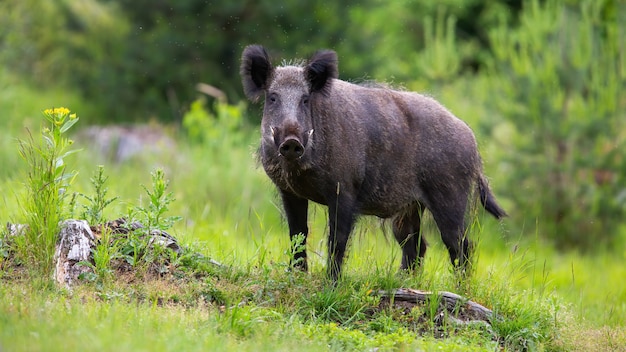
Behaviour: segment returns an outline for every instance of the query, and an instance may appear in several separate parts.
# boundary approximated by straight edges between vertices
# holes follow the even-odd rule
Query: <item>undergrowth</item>
[[[525,253],[511,251],[508,260],[495,267],[480,266],[474,261],[471,273],[463,275],[453,271],[441,245],[432,245],[422,268],[412,273],[397,272],[399,250],[395,247],[381,259],[381,252],[389,252],[380,239],[370,242],[369,230],[376,223],[364,220],[353,237],[344,277],[337,285],[330,284],[324,273],[323,258],[315,253],[326,253],[316,240],[327,233],[314,224],[307,249],[312,253],[309,273],[291,270],[287,260],[292,243],[275,243],[274,229],[262,215],[252,212],[247,215],[257,222],[245,229],[249,234],[243,249],[224,252],[218,246],[207,248],[206,243],[180,241],[174,248],[167,245],[168,238],[178,242],[168,232],[181,217],[167,215],[176,200],[163,170],[158,168],[151,174],[151,185],[144,186],[138,205],[130,204],[123,216],[109,217],[106,209],[117,202],[119,197],[109,195],[109,181],[103,166],[98,166],[91,179],[91,192],[79,193],[66,205],[70,177],[60,177],[54,209],[69,209],[67,214],[88,220],[97,234],[97,242],[90,260],[80,264],[91,267],[92,272],[81,276],[81,284],[68,291],[49,285],[33,287],[29,283],[31,273],[18,270],[33,263],[15,254],[27,247],[15,246],[15,237],[4,231],[0,239],[0,350],[50,350],[50,343],[29,338],[32,330],[49,341],[58,341],[71,337],[76,346],[91,342],[96,350],[140,350],[150,346],[157,350],[203,350],[210,346],[221,346],[215,349],[272,350],[278,349],[293,350],[518,350],[569,349],[572,345],[563,340],[572,317],[570,308],[554,295],[546,278],[525,291],[515,284],[530,272],[541,278],[549,274]],[[459,324],[448,318],[451,313],[442,309],[436,295],[425,304],[400,305],[395,302],[384,304],[379,295],[401,287],[417,288],[434,292],[447,291],[456,292],[493,310],[494,317],[489,324],[472,322]],[[477,244],[481,247],[482,219],[476,216],[469,229]],[[617,346],[626,339],[614,330],[608,330],[609,346]],[[102,336],[96,338],[82,326],[99,326]],[[42,261],[51,260],[52,252],[37,254]],[[145,335],[141,340],[131,338],[132,334]],[[212,233],[219,238],[219,230]]]
[[[380,284],[395,280],[399,287],[414,287],[418,285],[415,276],[401,273],[393,274],[391,278],[381,276],[373,270],[359,270],[348,274],[335,286],[329,284],[322,269],[307,273],[285,270],[286,264],[270,263],[252,269],[234,265],[202,265],[203,257],[190,255],[194,251],[189,249],[165,276],[141,275],[128,271],[117,271],[107,282],[85,280],[70,297],[107,302],[112,306],[177,309],[180,313],[191,312],[208,316],[208,320],[218,334],[232,337],[241,341],[250,341],[264,336],[267,326],[308,341],[315,341],[334,350],[393,349],[431,349],[435,346],[443,346],[444,350],[454,350],[461,347],[472,350],[535,350],[551,346],[556,332],[554,300],[528,295],[501,284],[502,277],[493,276],[472,278],[473,293],[469,298],[493,309],[496,316],[490,326],[483,324],[456,325],[440,320],[442,312],[436,299],[425,305],[415,305],[411,308],[393,305],[382,305],[377,292],[388,289]],[[450,280],[441,286],[431,287],[434,291],[447,290],[456,285],[451,274]],[[17,287],[27,287],[16,279]],[[47,294],[56,297],[60,294],[53,291]],[[437,272],[422,275],[437,276]]]

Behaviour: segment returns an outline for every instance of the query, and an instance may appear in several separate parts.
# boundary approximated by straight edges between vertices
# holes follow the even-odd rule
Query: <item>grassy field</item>
[[[191,255],[161,278],[151,274],[145,267],[113,278],[93,280],[71,290],[61,289],[23,269],[15,269],[0,255],[0,351],[110,350],[127,351],[218,350],[429,350],[446,351],[469,350],[626,350],[626,266],[626,250],[581,255],[573,252],[557,252],[537,234],[534,238],[521,237],[506,221],[499,223],[480,212],[471,234],[478,244],[476,272],[471,278],[459,284],[431,220],[424,230],[431,246],[423,270],[415,275],[398,273],[400,250],[378,220],[366,218],[359,221],[351,243],[344,279],[334,288],[324,279],[326,222],[326,209],[311,207],[311,233],[308,243],[310,274],[287,271],[289,241],[274,189],[254,160],[255,128],[243,126],[242,137],[234,139],[226,133],[209,143],[189,143],[182,132],[173,133],[177,145],[157,155],[145,155],[117,164],[90,149],[90,142],[77,139],[76,146],[84,149],[67,163],[80,172],[73,185],[74,191],[91,194],[89,179],[99,164],[105,165],[110,195],[121,197],[106,209],[105,217],[111,219],[128,214],[130,207],[147,202],[143,185],[150,186],[150,172],[158,167],[163,168],[175,199],[168,212],[183,217],[170,231],[191,254],[196,252],[222,263],[224,267],[213,267]],[[23,194],[23,177],[27,171],[17,153],[16,138],[25,138],[25,127],[37,132],[42,109],[66,105],[83,117],[93,113],[86,104],[67,92],[42,92],[23,86],[4,73],[0,80],[0,139],[1,147],[0,160],[0,221],[20,222],[23,218],[18,200]],[[434,322],[438,313],[435,305],[416,308],[408,313],[379,307],[375,292],[399,287],[455,292],[488,307],[502,317],[489,327],[439,325]],[[496,163],[485,166],[497,185]],[[496,153],[486,141],[483,154]],[[470,120],[482,112],[469,110]],[[461,100],[455,108],[468,111]],[[447,103],[454,99],[442,94]],[[542,219],[528,219],[530,224]]]

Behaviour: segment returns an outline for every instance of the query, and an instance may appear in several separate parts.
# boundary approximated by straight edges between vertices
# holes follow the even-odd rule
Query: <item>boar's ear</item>
[[[266,51],[261,45],[249,45],[244,50],[242,56],[240,71],[244,92],[248,99],[254,102],[258,101],[263,92],[267,89],[269,79],[273,70],[268,53]]]
[[[311,92],[321,91],[323,93],[327,92],[330,87],[331,79],[338,77],[338,62],[337,55],[334,51],[328,50],[325,50],[316,52],[309,60],[305,68],[305,76],[311,87]]]

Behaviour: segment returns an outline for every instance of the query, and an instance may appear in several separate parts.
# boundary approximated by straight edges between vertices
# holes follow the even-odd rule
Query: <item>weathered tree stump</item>
[[[55,253],[53,259],[54,266],[53,279],[60,286],[70,288],[77,283],[79,275],[89,272],[93,273],[93,266],[83,264],[86,263],[93,263],[93,251],[100,242],[102,231],[109,231],[113,234],[124,236],[128,235],[133,231],[144,228],[142,224],[138,222],[127,223],[126,219],[121,218],[101,225],[91,226],[84,220],[68,220],[63,222],[58,237]],[[139,236],[147,241],[148,248],[159,247],[170,249],[180,255],[181,249],[176,239],[165,231],[159,230],[151,230],[150,232]],[[24,235],[28,225],[7,223],[6,227],[9,238]],[[222,266],[219,262],[210,260],[211,265]]]
[[[89,261],[91,257],[91,251],[96,245],[95,238],[88,224],[85,220],[67,220],[62,224],[58,242],[55,253],[54,258],[55,267],[53,277],[57,284],[69,288],[78,280],[78,276],[87,272],[93,272],[91,267],[79,264],[81,262]]]

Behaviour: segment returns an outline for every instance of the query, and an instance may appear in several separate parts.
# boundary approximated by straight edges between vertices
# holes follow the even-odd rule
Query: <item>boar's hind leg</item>
[[[458,195],[455,197],[439,198],[440,202],[431,202],[430,210],[441,234],[442,239],[448,250],[452,264],[456,268],[462,270],[466,269],[469,264],[471,245],[469,240],[466,235],[465,219],[464,218],[467,205],[467,195],[463,196]]]
[[[308,200],[297,196],[285,191],[281,191],[281,195],[285,212],[287,219],[291,244],[291,250],[292,256],[290,260],[290,265],[300,270],[307,271],[308,267],[307,263],[306,246],[306,241],[308,233],[308,227],[307,223],[308,213]]]
[[[427,248],[427,244],[420,231],[421,219],[424,209],[423,204],[417,203],[405,212],[398,215],[392,220],[392,229],[395,237],[402,249],[402,256],[401,269],[406,270],[414,270],[420,266]]]

